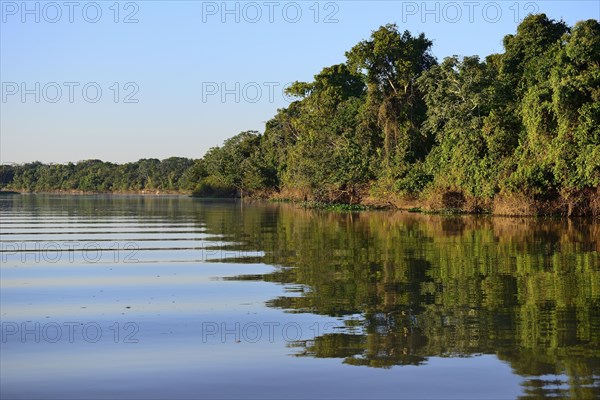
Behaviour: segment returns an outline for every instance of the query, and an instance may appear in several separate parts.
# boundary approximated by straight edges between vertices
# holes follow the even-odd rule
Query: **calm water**
[[[181,197],[21,195],[1,197],[1,315],[0,398],[503,398],[557,396],[600,397],[600,224],[591,222],[480,217],[445,217],[392,212],[336,213],[306,210],[284,205],[211,202]]]

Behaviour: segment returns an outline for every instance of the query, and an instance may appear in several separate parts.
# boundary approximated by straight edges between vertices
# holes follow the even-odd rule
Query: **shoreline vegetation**
[[[432,42],[422,34],[416,36],[391,24],[383,26],[345,53],[347,62],[324,68],[311,82],[294,82],[286,93],[296,99],[267,122],[264,133],[245,131],[225,141],[221,147],[212,148],[200,159],[173,157],[164,160],[144,159],[132,163],[116,164],[94,160],[63,164],[32,163],[0,166],[1,190],[32,192],[91,193],[191,194],[197,197],[257,199],[297,202],[309,208],[360,210],[366,208],[396,208],[405,210],[524,215],[600,216],[600,23],[593,19],[578,22],[571,27],[542,14],[526,16],[515,33],[503,37],[504,52],[484,57],[448,57],[440,62],[431,53]]]
[[[557,217],[561,216],[576,217],[586,217],[591,216],[597,218],[600,214],[587,213],[566,215],[562,212],[566,206],[559,204],[537,204],[525,203],[517,204],[520,199],[514,199],[508,203],[504,201],[494,204],[488,209],[479,208],[474,209],[441,203],[433,206],[427,199],[421,201],[417,198],[408,199],[396,198],[389,198],[385,199],[365,197],[360,203],[353,203],[325,202],[282,197],[278,195],[271,197],[262,195],[257,197],[252,195],[242,198],[238,196],[221,197],[217,196],[208,196],[194,192],[183,191],[141,190],[113,191],[52,190],[34,191],[19,189],[15,190],[0,190],[0,196],[15,195],[88,195],[103,195],[126,196],[130,195],[151,196],[186,196],[203,200],[226,201],[240,200],[246,202],[259,202],[292,204],[307,209],[343,212],[351,212],[385,210],[395,210],[416,213],[451,215],[490,215],[506,217]],[[592,202],[598,201],[599,194],[588,200]]]
[[[169,191],[155,190],[125,190],[113,191],[109,190],[103,191],[98,191],[90,190],[92,191],[74,190],[52,190],[34,191],[19,189],[13,190],[0,190],[0,195],[16,195],[39,194],[73,195],[142,195],[155,196],[178,195],[192,195],[192,192]]]

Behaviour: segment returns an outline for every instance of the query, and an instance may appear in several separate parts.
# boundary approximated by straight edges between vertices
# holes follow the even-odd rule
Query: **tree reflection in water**
[[[281,206],[233,208],[228,211],[200,213],[209,231],[227,235],[242,244],[236,248],[265,251],[261,261],[278,267],[275,272],[257,277],[240,276],[234,279],[257,279],[285,284],[290,295],[272,299],[268,306],[296,313],[311,313],[343,318],[345,329],[320,335],[310,340],[289,343],[295,355],[322,358],[341,358],[345,364],[383,368],[399,365],[419,365],[427,362],[428,357],[468,357],[484,354],[493,354],[510,364],[514,372],[524,377],[523,397],[567,395],[587,398],[600,396],[600,226],[597,222],[488,217],[451,217],[393,212],[333,213]]]
[[[193,222],[204,228],[207,233],[232,244],[219,247],[229,255],[222,261],[233,262],[232,254],[238,253],[237,262],[260,262],[275,266],[273,273],[256,276],[237,276],[236,280],[261,280],[285,285],[287,295],[270,300],[267,305],[293,313],[307,313],[338,317],[344,328],[318,335],[314,339],[289,343],[292,353],[299,357],[338,358],[348,365],[388,368],[399,365],[418,365],[426,363],[429,357],[470,357],[490,353],[509,364],[515,373],[523,377],[523,397],[568,396],[583,398],[600,397],[600,225],[599,221],[484,217],[453,217],[392,212],[337,213],[303,209],[283,204],[246,204],[171,198],[151,199],[101,196],[77,199],[76,215],[114,215],[114,210],[148,217],[161,216]],[[72,198],[65,197],[64,204],[43,196],[30,198],[22,197],[32,208],[55,209],[57,213],[72,212]]]

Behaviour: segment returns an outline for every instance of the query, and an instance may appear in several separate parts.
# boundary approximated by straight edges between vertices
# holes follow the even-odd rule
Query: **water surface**
[[[209,201],[180,197],[20,195],[0,197],[1,261],[0,275],[2,336],[0,358],[0,398],[19,398],[479,398],[600,397],[600,224],[584,220],[551,220],[487,217],[447,217],[394,212],[336,213],[302,209],[288,205]]]

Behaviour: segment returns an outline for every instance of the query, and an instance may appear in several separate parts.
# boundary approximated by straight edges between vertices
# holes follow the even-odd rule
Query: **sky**
[[[290,102],[282,90],[293,81],[310,81],[322,68],[345,61],[344,53],[380,26],[391,22],[415,34],[423,32],[434,44],[431,52],[440,60],[451,55],[484,57],[502,51],[502,37],[515,31],[518,24],[528,13],[546,13],[550,18],[565,20],[570,26],[583,19],[600,19],[600,1],[361,1],[155,1],[1,1],[0,36],[0,163],[42,162],[59,163],[96,159],[121,163],[146,158],[166,158],[172,156],[199,158],[211,147],[220,145],[225,139],[245,130],[264,131],[265,122]]]

